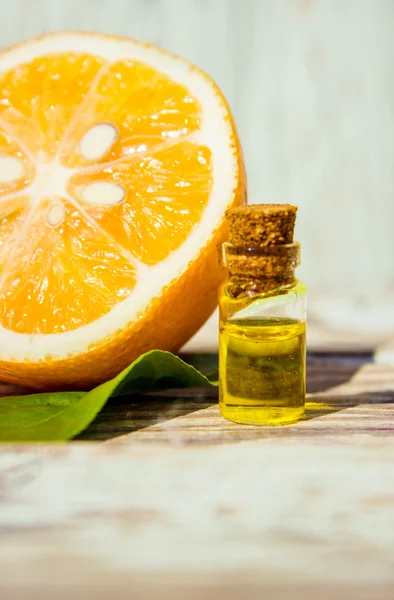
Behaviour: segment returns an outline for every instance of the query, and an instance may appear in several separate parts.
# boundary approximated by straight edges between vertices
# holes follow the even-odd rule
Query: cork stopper
[[[299,262],[300,245],[294,242],[294,231],[297,207],[287,204],[260,204],[229,209],[226,213],[229,229],[229,244],[225,245],[226,262],[229,272],[228,290],[232,297],[239,298],[258,293],[268,292],[280,288],[293,285],[295,281],[294,271]]]
[[[297,209],[297,207],[289,204],[253,204],[251,205],[233,208],[226,211],[226,216],[229,227],[229,244],[240,247],[253,247],[253,248],[277,245],[289,244],[293,242],[294,231]]]

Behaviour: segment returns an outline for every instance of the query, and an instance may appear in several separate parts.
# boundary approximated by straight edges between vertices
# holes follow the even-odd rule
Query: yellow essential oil
[[[240,423],[274,425],[286,424],[300,420],[304,417],[305,394],[305,338],[306,322],[284,317],[272,318],[230,320],[220,324],[219,370],[220,374],[220,413],[227,419]]]
[[[228,270],[228,276],[219,293],[220,324],[219,337],[219,405],[222,416],[234,422],[256,425],[283,425],[298,421],[304,417],[306,379],[305,375],[306,355],[306,286],[296,279],[295,270],[299,263],[300,246],[293,238],[297,207],[286,205],[250,205],[229,209],[226,214],[230,241],[223,246],[224,263]]]

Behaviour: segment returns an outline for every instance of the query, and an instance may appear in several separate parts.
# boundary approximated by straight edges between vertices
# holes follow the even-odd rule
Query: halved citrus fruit
[[[216,305],[217,287],[222,276],[217,260],[217,249],[225,234],[224,213],[227,207],[245,200],[245,185],[240,147],[229,110],[222,95],[210,78],[187,62],[156,47],[126,39],[95,34],[59,33],[32,40],[0,54],[0,379],[42,388],[88,387],[113,376],[143,352],[155,348],[177,351],[204,322]]]

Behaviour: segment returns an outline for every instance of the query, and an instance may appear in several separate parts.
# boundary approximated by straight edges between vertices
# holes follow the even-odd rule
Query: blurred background
[[[3,47],[42,33],[63,29],[92,30],[119,34],[153,42],[182,55],[208,72],[223,90],[234,114],[245,153],[250,202],[287,202],[299,205],[297,236],[303,247],[303,262],[300,274],[310,289],[310,344],[318,347],[369,348],[394,333],[394,0],[111,0],[1,0],[0,34]],[[213,322],[198,337],[200,345],[212,338]]]

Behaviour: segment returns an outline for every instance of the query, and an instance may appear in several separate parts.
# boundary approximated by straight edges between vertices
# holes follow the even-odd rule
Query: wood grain
[[[0,452],[0,598],[128,598],[206,598],[288,598],[294,600],[322,598],[393,599],[394,582],[394,368],[361,363],[358,357],[310,357],[308,375],[309,388],[307,420],[294,426],[278,428],[243,427],[227,423],[218,416],[215,390],[181,390],[112,402],[85,435],[86,439],[107,439],[106,443],[76,442],[66,445],[4,445]],[[197,357],[197,361],[209,367],[209,357]]]
[[[308,367],[308,396],[306,420],[291,427],[244,427],[225,421],[220,417],[217,405],[217,389],[185,390],[172,390],[167,392],[111,401],[92,425],[79,438],[86,440],[103,440],[113,438],[119,440],[149,442],[156,441],[171,444],[221,444],[258,439],[295,437],[300,438],[339,436],[347,437],[350,431],[356,433],[368,432],[376,428],[380,435],[393,435],[394,423],[394,369],[372,364],[360,365],[360,359],[345,359],[341,362],[311,356]]]

